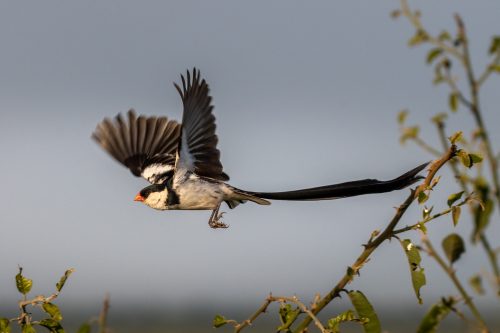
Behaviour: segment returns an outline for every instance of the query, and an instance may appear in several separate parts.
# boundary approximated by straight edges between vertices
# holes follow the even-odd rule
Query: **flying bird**
[[[181,124],[166,117],[137,116],[133,110],[128,111],[126,118],[119,113],[113,121],[107,118],[98,124],[92,136],[95,141],[116,160],[131,170],[133,175],[142,177],[151,183],[137,194],[134,200],[158,210],[212,210],[208,225],[213,228],[226,228],[227,224],[221,222],[222,214],[218,212],[223,201],[232,209],[241,203],[251,201],[261,205],[270,205],[269,200],[293,200],[298,201],[335,199],[373,193],[382,193],[405,188],[422,178],[417,174],[429,164],[424,163],[394,179],[386,181],[367,179],[292,191],[278,192],[255,192],[238,189],[228,184],[229,176],[224,172],[220,159],[220,152],[217,148],[218,139],[208,83],[200,77],[200,71],[194,68],[191,73],[188,69],[185,77],[181,75],[182,87],[174,83],[183,103],[183,115]]]

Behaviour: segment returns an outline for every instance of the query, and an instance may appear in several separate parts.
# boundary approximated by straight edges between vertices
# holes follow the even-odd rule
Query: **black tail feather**
[[[417,167],[394,179],[386,181],[382,181],[374,179],[367,179],[311,188],[291,191],[279,192],[247,192],[261,198],[275,200],[293,200],[297,201],[316,200],[323,200],[341,198],[361,195],[365,194],[382,193],[402,189],[415,183],[424,177],[417,175],[430,163],[428,162]]]

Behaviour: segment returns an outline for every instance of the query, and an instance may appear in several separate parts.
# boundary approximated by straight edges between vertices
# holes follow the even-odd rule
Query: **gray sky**
[[[431,86],[432,70],[424,64],[426,48],[410,50],[405,43],[413,32],[406,20],[392,21],[388,13],[399,5],[397,1],[128,1],[88,1],[70,2],[48,1],[4,1],[0,3],[0,150],[3,156],[0,166],[0,218],[2,227],[0,247],[0,298],[7,301],[18,298],[12,280],[18,264],[24,266],[26,275],[35,279],[34,293],[48,293],[65,268],[77,269],[64,292],[65,302],[97,303],[109,291],[117,308],[134,298],[146,303],[151,301],[166,304],[188,304],[195,299],[210,300],[219,313],[233,303],[257,304],[269,293],[308,297],[328,291],[358,254],[371,232],[385,225],[409,191],[331,201],[299,203],[274,202],[269,208],[248,203],[226,213],[224,220],[232,226],[227,230],[212,230],[206,225],[210,212],[156,212],[131,200],[146,183],[117,164],[89,139],[99,120],[134,107],[139,113],[181,117],[181,102],[172,84],[186,68],[197,66],[209,83],[214,99],[222,161],[232,185],[249,190],[273,191],[299,188],[364,178],[390,179],[431,158],[412,145],[399,146],[396,113],[407,106],[412,111],[409,121],[424,124],[434,113],[447,110],[447,90]],[[423,20],[433,32],[453,26],[452,13],[462,13],[470,32],[476,65],[484,64],[490,36],[500,31],[500,1],[449,1],[412,3],[423,11]],[[393,302],[415,302],[404,255],[398,242],[384,244],[351,287],[364,290],[375,305]],[[500,148],[498,101],[499,77],[493,77],[484,90],[483,107],[495,147]],[[423,259],[429,282],[422,293],[428,303],[450,290],[433,261]],[[483,254],[472,248],[456,266],[464,279],[487,266]],[[456,189],[449,173],[443,171],[444,185],[436,192],[437,208],[445,206],[446,194]],[[436,242],[452,231],[450,218],[445,218],[429,228]],[[469,129],[470,116],[462,110],[450,121],[450,131]],[[421,211],[413,206],[401,224],[415,223]],[[469,221],[465,218],[458,229],[469,237]],[[423,133],[436,143],[436,135],[430,128]]]

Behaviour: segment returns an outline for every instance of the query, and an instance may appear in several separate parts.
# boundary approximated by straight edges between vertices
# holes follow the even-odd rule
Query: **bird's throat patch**
[[[180,201],[179,202],[179,197],[175,191],[172,187],[172,179],[170,179],[166,184],[168,196],[167,199],[167,204],[169,207],[179,205]]]

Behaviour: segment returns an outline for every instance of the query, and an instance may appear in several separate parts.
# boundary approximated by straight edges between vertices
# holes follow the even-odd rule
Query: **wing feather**
[[[152,183],[160,183],[165,181],[167,177],[171,176],[175,163],[175,156],[180,134],[180,125],[176,122],[165,117],[154,117],[136,116],[134,111],[130,110],[127,115],[126,122],[121,114],[116,116],[114,122],[106,118],[98,125],[92,136],[95,141],[117,161],[129,168],[134,175],[143,177]]]
[[[200,72],[194,68],[191,72],[187,71],[186,76],[181,75],[181,79],[182,89],[178,84],[174,84],[182,99],[184,108],[183,113],[181,135],[178,146],[178,159],[176,162],[176,169],[185,169],[193,172],[198,175],[226,181],[230,178],[223,171],[223,167],[220,161],[220,152],[217,148],[218,139],[216,133],[215,117],[212,112],[213,110],[211,103],[212,98],[209,94],[209,87],[205,80],[200,78]]]

